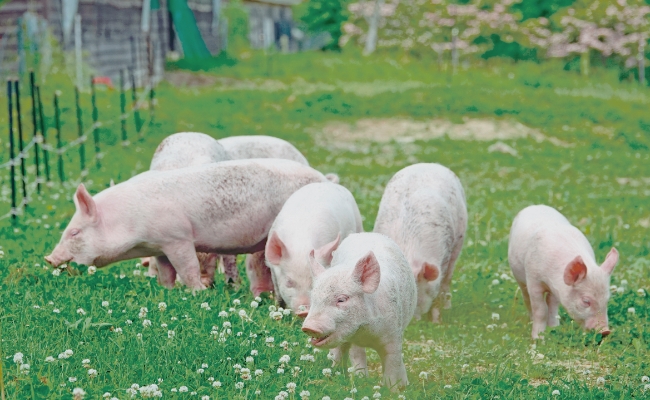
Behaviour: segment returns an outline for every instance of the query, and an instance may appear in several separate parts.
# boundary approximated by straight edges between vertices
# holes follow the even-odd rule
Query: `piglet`
[[[299,188],[313,182],[325,182],[326,178],[318,171],[293,161],[274,159],[255,159],[227,161],[165,171],[147,171],[101,192],[92,197],[81,184],[74,195],[76,211],[56,248],[45,260],[56,266],[69,261],[101,267],[117,261],[147,256],[156,256],[159,271],[158,282],[169,288],[173,287],[177,274],[186,285],[193,289],[204,289],[196,252],[227,254],[253,253],[263,250],[270,227],[287,198]]]
[[[340,346],[344,357],[352,345],[376,349],[381,359],[385,384],[395,390],[408,384],[402,353],[403,332],[414,314],[417,298],[416,284],[407,261],[398,245],[386,236],[376,233],[356,233],[348,236],[334,252],[330,267],[326,269],[315,259],[313,251],[309,258],[314,279],[311,295],[311,307],[301,329],[312,338],[311,343],[316,347],[334,348]],[[353,368],[366,369],[364,352],[353,359]]]
[[[312,249],[317,249],[316,254],[317,261],[325,266],[329,266],[333,252],[339,244],[340,240],[345,239],[349,234],[363,231],[361,216],[356,202],[352,194],[341,185],[329,183],[315,183],[304,186],[291,195],[278,215],[271,228],[265,249],[266,263],[271,270],[275,288],[276,298],[282,307],[290,307],[298,317],[305,318],[309,309],[309,293],[312,283],[312,279],[308,257]]]
[[[467,225],[467,210],[464,191],[459,179],[451,170],[439,164],[429,163],[422,163],[409,166],[396,173],[386,186],[379,208],[374,230],[387,236],[394,240],[404,252],[416,280],[418,295],[415,317],[419,319],[423,316],[432,321],[439,322],[441,305],[447,309],[451,307],[451,296],[450,285],[456,261],[462,249]]]
[[[226,137],[217,141],[225,150],[231,159],[266,158],[276,158],[292,160],[300,163],[304,165],[309,165],[308,161],[299,150],[290,143],[282,139],[270,136],[258,135],[248,135],[244,136],[236,136]]]
[[[559,326],[558,308],[561,303],[570,316],[585,329],[596,329],[604,336],[609,334],[607,307],[609,296],[610,277],[619,257],[617,250],[613,247],[600,267],[596,262],[594,252],[589,242],[582,232],[571,224],[561,213],[551,207],[543,205],[533,205],[520,211],[513,223],[510,233],[508,255],[509,263],[515,278],[521,289],[527,309],[533,322],[532,338],[537,339],[547,326]]]

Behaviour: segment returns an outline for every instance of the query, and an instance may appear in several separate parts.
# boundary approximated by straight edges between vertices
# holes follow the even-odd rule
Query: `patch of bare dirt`
[[[328,144],[362,142],[366,141],[385,143],[393,140],[402,143],[410,143],[417,140],[428,140],[441,138],[446,136],[454,140],[479,141],[508,140],[524,138],[532,138],[539,142],[548,141],[557,146],[569,147],[570,144],[556,138],[547,136],[538,130],[526,126],[516,121],[477,119],[465,118],[463,123],[457,124],[445,119],[437,119],[426,121],[418,121],[407,119],[389,118],[391,119],[360,119],[354,124],[339,122],[330,122],[321,129],[311,129],[318,141]]]
[[[200,87],[213,86],[217,81],[217,77],[205,74],[194,73],[182,71],[174,71],[172,72],[167,72],[165,75],[165,79],[172,85],[176,87]]]

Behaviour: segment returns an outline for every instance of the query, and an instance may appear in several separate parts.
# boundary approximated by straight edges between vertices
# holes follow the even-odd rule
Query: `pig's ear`
[[[425,262],[424,262],[421,269],[420,274],[426,281],[434,281],[439,277],[440,271],[438,267],[432,264]]]
[[[569,286],[573,286],[581,281],[586,277],[587,273],[587,268],[581,256],[578,256],[570,262],[566,267],[564,273],[564,282]]]
[[[353,273],[353,278],[360,283],[364,292],[370,294],[375,292],[379,286],[381,273],[379,264],[373,252],[370,251],[356,263]]]
[[[321,260],[327,265],[331,264],[332,258],[332,254],[338,247],[340,243],[340,232],[334,241],[326,244],[315,251],[315,257],[320,260]]]
[[[279,237],[275,230],[271,235],[267,242],[265,252],[266,260],[270,263],[276,265],[280,264],[282,258],[287,256],[287,251],[286,247]]]
[[[94,220],[97,216],[97,211],[95,202],[91,195],[88,192],[83,184],[80,184],[77,189],[74,196],[74,201],[77,208],[81,214]]]
[[[605,260],[601,266],[601,269],[606,272],[610,275],[612,274],[613,270],[617,263],[619,259],[619,254],[616,248],[612,248],[606,257]]]
[[[314,278],[318,276],[323,273],[325,269],[315,258],[315,250],[312,249],[309,255],[309,262],[311,271]]]

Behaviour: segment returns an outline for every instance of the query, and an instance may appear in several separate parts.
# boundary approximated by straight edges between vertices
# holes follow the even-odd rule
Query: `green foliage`
[[[327,31],[331,36],[331,41],[322,49],[332,51],[340,51],[339,41],[342,35],[342,25],[347,21],[349,14],[346,9],[347,0],[309,0],[299,5],[294,7],[295,15],[306,27],[309,33],[316,34]]]
[[[234,65],[204,66],[211,73],[191,74],[190,86],[176,86],[183,71],[171,71],[157,90],[159,103],[154,124],[148,124],[142,138],[134,134],[132,119],[127,120],[131,146],[119,145],[119,124],[103,125],[101,135],[106,155],[99,170],[93,168],[84,180],[93,194],[107,188],[112,177],[118,183],[146,170],[156,145],[171,132],[194,130],[219,137],[247,134],[269,134],[292,141],[317,169],[336,173],[356,197],[367,230],[371,230],[385,184],[397,170],[416,162],[441,162],[459,175],[467,194],[469,217],[468,235],[452,281],[453,309],[444,310],[440,326],[416,320],[407,328],[404,352],[410,383],[404,394],[409,399],[450,398],[503,398],[548,399],[558,389],[562,398],[643,398],[649,394],[641,377],[649,375],[650,311],[648,260],[650,215],[647,165],[650,160],[648,94],[629,84],[618,82],[616,73],[596,68],[589,79],[561,71],[561,63],[504,63],[491,59],[480,68],[459,69],[457,75],[426,59],[416,63],[405,57],[355,57],[334,53],[293,54],[276,58],[273,76],[267,78],[261,51]],[[349,377],[343,367],[332,367],[325,354],[308,347],[298,319],[288,315],[277,321],[268,316],[273,300],[265,296],[255,308],[245,278],[241,288],[227,287],[218,273],[215,288],[193,295],[180,287],[170,291],[144,275],[136,260],[121,262],[90,275],[86,267],[72,265],[56,277],[41,258],[53,248],[75,209],[70,198],[79,180],[44,187],[14,228],[7,219],[0,221],[3,257],[0,261],[0,343],[8,398],[71,398],[72,388],[82,387],[93,400],[108,391],[118,398],[128,398],[127,388],[157,383],[166,398],[186,399],[192,391],[214,398],[272,399],[291,382],[297,383],[295,400],[303,389],[311,392],[311,399],[373,396],[381,368],[376,352],[369,351],[370,377]],[[605,338],[581,330],[562,312],[561,326],[547,331],[544,340],[532,345],[526,311],[507,264],[508,231],[515,215],[524,206],[542,203],[558,208],[586,234],[600,262],[614,245],[622,256],[613,276],[609,313],[613,334]],[[487,151],[498,140],[474,141],[447,137],[418,139],[385,135],[378,123],[375,135],[363,140],[346,137],[329,141],[323,127],[335,122],[349,125],[368,118],[424,121],[515,120],[545,135],[540,141],[530,137],[500,139],[517,151],[518,156]],[[63,77],[51,78],[43,88],[46,98],[56,89],[62,90],[64,142],[76,138],[72,86]],[[100,121],[120,116],[117,92],[99,91]],[[66,175],[79,177],[77,152],[65,153]],[[7,211],[7,170],[0,171],[2,214]],[[31,366],[29,375],[22,374],[11,356],[20,351]],[[252,380],[245,380],[235,364],[251,370]],[[71,358],[58,358],[67,348],[73,350]],[[381,387],[382,398],[397,398]],[[47,104],[46,117],[51,125],[52,109]],[[279,359],[286,354],[291,360],[283,366]],[[82,103],[88,110],[88,94],[83,94]],[[85,112],[85,126],[90,126],[90,113]],[[187,385],[188,393],[171,392]],[[6,115],[1,113],[0,126],[6,126]],[[139,317],[142,306],[148,309],[146,317]],[[97,369],[97,377],[90,377],[88,369]],[[0,97],[0,109],[6,109],[5,99]],[[245,277],[242,257],[239,272]],[[214,388],[212,378],[223,386]]]
[[[228,27],[228,53],[237,54],[248,49],[249,45],[248,30],[249,26],[248,17],[248,10],[240,0],[228,1],[223,9],[223,16],[227,19]]]
[[[570,6],[576,1],[574,0],[522,0],[522,1],[513,5],[511,10],[520,12],[522,16],[522,21],[535,18],[543,17],[547,18],[549,17],[562,8]]]

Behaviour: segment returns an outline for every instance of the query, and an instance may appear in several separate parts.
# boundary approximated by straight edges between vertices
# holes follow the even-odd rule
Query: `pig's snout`
[[[51,255],[48,255],[44,257],[47,262],[51,265],[54,266],[54,261]]]
[[[611,330],[607,327],[605,328],[603,328],[600,332],[603,338],[611,334]]]
[[[303,323],[302,331],[308,335],[314,338],[317,338],[323,335],[323,334],[322,330],[318,329],[317,327],[313,327],[307,326]]]

